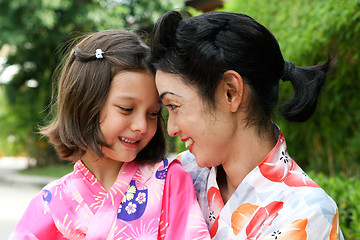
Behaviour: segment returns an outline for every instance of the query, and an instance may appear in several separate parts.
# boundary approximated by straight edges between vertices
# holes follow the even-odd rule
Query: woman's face
[[[155,134],[157,127],[158,115],[161,107],[161,103],[155,85],[154,76],[148,72],[142,71],[137,72],[133,71],[125,71],[119,73],[113,78],[106,101],[100,113],[100,127],[106,142],[111,148],[101,147],[105,157],[110,159],[123,162],[129,162],[135,159],[137,155],[149,142]]]
[[[164,72],[158,70],[156,74],[156,86],[162,101],[169,111],[168,125],[167,129],[170,136],[179,136],[186,145],[190,145],[190,150],[196,157],[197,164],[201,167],[208,167],[217,166],[223,163],[226,159],[228,148],[228,144],[231,140],[234,132],[234,127],[231,120],[231,115],[221,106],[225,106],[222,100],[220,88],[216,92],[216,108],[210,111],[211,107],[207,106],[196,89],[190,85],[183,82],[178,75]]]

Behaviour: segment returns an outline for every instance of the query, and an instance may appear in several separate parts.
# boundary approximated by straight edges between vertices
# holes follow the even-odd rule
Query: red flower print
[[[212,187],[209,188],[207,195],[208,202],[209,206],[209,210],[214,212],[215,217],[217,217],[224,206],[223,200],[221,196],[221,194],[218,188],[212,186]]]
[[[283,136],[280,131],[279,139],[276,145],[263,161],[259,164],[259,168],[262,175],[269,180],[275,182],[283,182],[287,185],[291,187],[301,187],[305,186],[314,187],[319,187],[316,183],[312,181],[296,163],[293,159],[291,159],[286,151],[286,145],[285,140]]]
[[[217,217],[209,231],[210,235],[211,239],[212,238],[216,235],[218,228],[218,223],[219,217]]]
[[[311,178],[307,176],[307,174],[294,162],[293,161],[292,167],[287,177],[285,178],[284,183],[289,186],[292,187],[300,187],[307,186],[311,187],[320,188]]]
[[[209,216],[211,233],[211,237],[215,236],[217,231],[218,225],[218,217],[220,213],[224,206],[223,200],[221,196],[221,194],[218,188],[212,186],[212,187],[209,188],[207,195],[208,202],[209,208]]]
[[[257,239],[267,227],[271,225],[274,219],[279,215],[278,213],[283,207],[283,202],[274,201],[274,202],[269,203],[268,205],[264,207],[260,207],[254,215],[247,226],[246,231],[247,237],[248,235],[247,239]]]
[[[261,172],[263,176],[271,181],[276,182],[282,182],[285,178],[289,172],[294,162],[293,161],[289,156],[286,151],[286,146],[284,137],[281,134],[276,145],[273,149],[259,165],[260,172]]]

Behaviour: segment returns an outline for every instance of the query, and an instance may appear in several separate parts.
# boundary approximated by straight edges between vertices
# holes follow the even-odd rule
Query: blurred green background
[[[56,155],[44,138],[37,134],[38,128],[47,122],[50,109],[53,75],[55,70],[72,39],[86,33],[113,28],[132,29],[145,37],[151,30],[154,22],[164,11],[175,9],[196,15],[206,11],[221,10],[245,13],[251,16],[271,30],[278,40],[285,59],[299,65],[311,65],[326,60],[329,54],[337,55],[337,61],[325,87],[315,114],[310,120],[304,123],[288,123],[279,116],[274,120],[280,127],[286,137],[290,155],[333,197],[339,206],[340,212],[341,227],[347,239],[360,239],[360,208],[357,203],[360,199],[360,103],[360,10],[360,0],[354,0],[258,0],[254,1],[240,0],[182,0],[34,0],[30,1],[18,0],[0,0],[0,156],[25,156],[33,159],[32,169],[36,166],[49,166],[64,163]],[[280,103],[293,95],[291,83],[280,83]],[[170,152],[178,152],[185,149],[182,142],[175,138],[168,138]]]

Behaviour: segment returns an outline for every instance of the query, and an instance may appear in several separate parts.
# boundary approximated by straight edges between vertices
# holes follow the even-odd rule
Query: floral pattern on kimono
[[[116,181],[109,191],[105,190],[95,177],[80,160],[75,164],[73,172],[56,181],[49,184],[32,201],[9,239],[136,239],[175,239],[206,239],[210,239],[206,224],[203,218],[195,195],[190,175],[183,170],[179,161],[172,159],[164,159],[156,164],[144,164],[140,165],[136,162],[124,163],[120,170]]]
[[[279,134],[277,144],[261,163],[246,176],[237,188],[226,204],[224,205],[216,179],[216,168],[201,168],[197,166],[194,155],[187,151],[183,152],[177,157],[182,163],[185,170],[189,172],[193,180],[197,197],[203,214],[209,228],[212,239],[269,239],[273,240],[288,239],[310,239],[314,240],[323,239],[335,240],[336,239],[344,239],[339,226],[337,205],[296,163],[289,155],[286,149],[286,144],[284,136],[279,129]]]

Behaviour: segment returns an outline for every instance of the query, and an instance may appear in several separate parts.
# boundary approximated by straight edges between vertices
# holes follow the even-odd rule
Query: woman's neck
[[[84,164],[92,173],[105,189],[108,192],[115,182],[118,176],[120,170],[123,164],[123,162],[116,161],[105,157],[98,157],[93,151],[89,150],[82,156],[81,160]]]
[[[235,135],[235,141],[229,141],[235,143],[234,146],[229,146],[228,150],[227,159],[223,161],[222,168],[219,168],[219,174],[218,181],[221,193],[223,197],[224,203],[229,199],[243,180],[256,166],[260,164],[277,143],[272,129],[264,133],[260,136],[255,127],[247,127],[241,130],[241,134]]]

